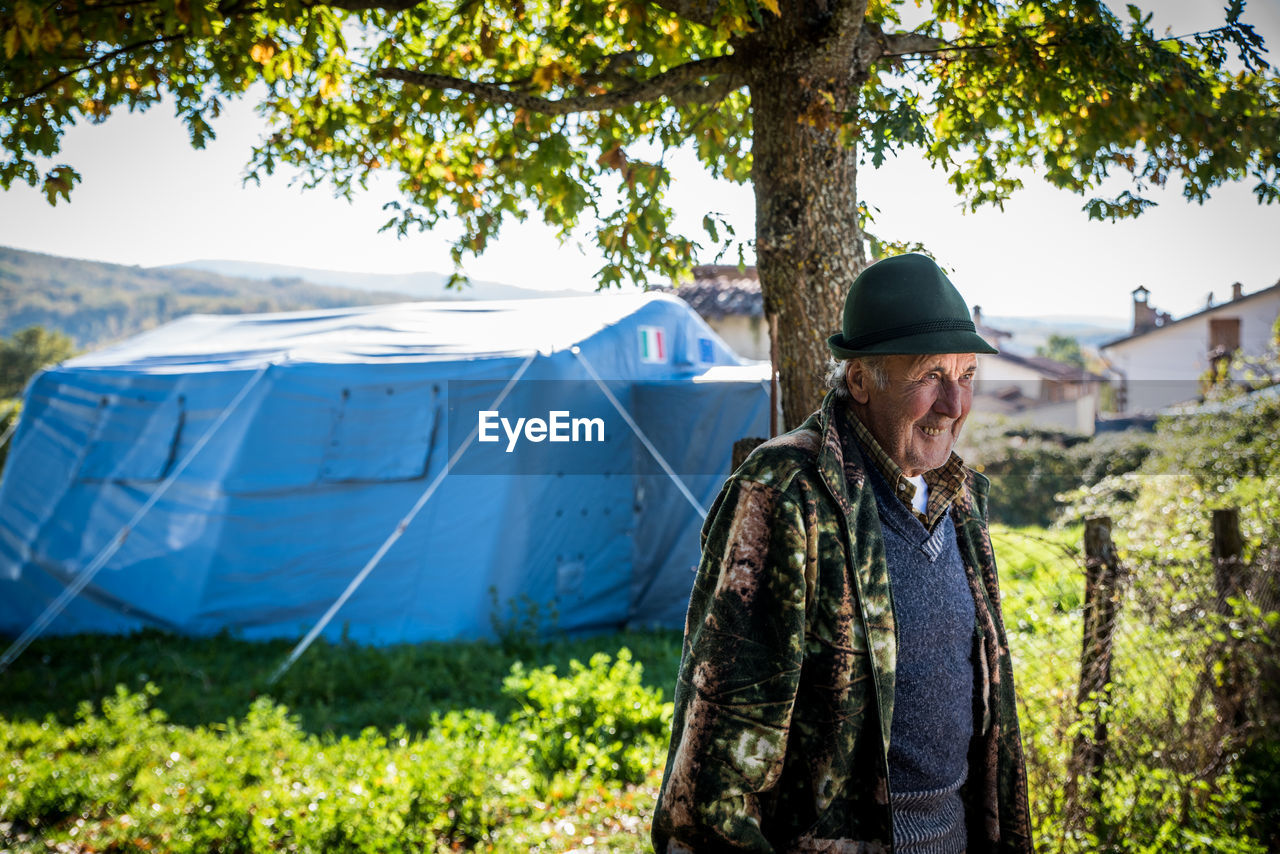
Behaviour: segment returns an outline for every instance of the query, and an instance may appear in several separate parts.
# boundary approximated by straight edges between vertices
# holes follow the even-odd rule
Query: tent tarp
[[[681,626],[697,558],[701,517],[637,439],[584,367],[591,366],[701,504],[708,507],[727,472],[733,440],[768,432],[768,366],[741,362],[681,300],[648,294],[480,303],[418,303],[287,314],[189,317],[41,373],[31,384],[0,489],[0,634],[24,631],[162,485],[263,366],[264,374],[50,630],[120,632],[150,626],[199,635],[229,629],[248,638],[296,637],[316,623],[454,454],[465,448],[422,511],[325,632],[374,643],[492,636],[496,623],[535,603],[551,628],[573,632],[637,625]],[[528,369],[497,410],[483,414],[525,361]]]

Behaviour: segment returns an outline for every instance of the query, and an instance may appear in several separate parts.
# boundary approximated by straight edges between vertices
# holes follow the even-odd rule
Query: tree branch
[[[895,50],[885,50],[881,56],[899,56],[916,54],[929,55],[938,55],[946,53],[1003,49],[1012,47],[1014,42],[977,43],[973,44],[957,44],[916,34],[885,34],[885,38],[891,40],[902,39],[894,46]],[[1172,42],[1184,42],[1193,38],[1213,36],[1223,32],[1229,31],[1230,27],[1219,27],[1214,29],[1192,32],[1177,36],[1170,36],[1154,39],[1155,43]],[[1032,41],[1036,47],[1062,47],[1066,42],[1053,40],[1044,42]]]
[[[556,99],[551,99],[511,89],[512,81],[490,83],[400,68],[390,68],[374,71],[373,76],[380,79],[396,80],[426,89],[458,91],[488,103],[503,104],[546,115],[556,116],[621,108],[640,102],[647,102],[665,96],[680,104],[715,103],[742,84],[736,58],[730,54],[686,63],[642,81],[597,95],[572,96]],[[703,79],[711,76],[718,78],[704,85]]]
[[[883,55],[890,56],[900,56],[921,53],[932,53],[944,49],[947,43],[941,39],[916,33],[882,33],[881,42],[884,48]]]
[[[858,42],[855,53],[862,68],[867,68],[878,59],[885,56],[894,57],[920,53],[934,53],[946,49],[947,41],[913,32],[901,33],[885,33],[877,23],[865,22],[859,34]]]
[[[34,90],[0,101],[0,109],[8,109],[22,106],[67,79],[81,72],[95,68],[118,56],[148,47],[186,39],[187,34],[170,34],[129,44],[102,55],[89,62],[66,71],[53,77]]]

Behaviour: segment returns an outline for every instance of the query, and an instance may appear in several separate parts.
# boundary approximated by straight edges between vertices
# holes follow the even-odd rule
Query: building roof
[[[1203,315],[1234,307],[1254,298],[1275,292],[1280,290],[1280,279],[1273,285],[1228,301],[1205,307],[1198,311],[1175,320],[1169,320],[1160,325],[1144,329],[1101,344],[1098,349],[1102,350],[1173,327],[1179,324],[1199,317]]]
[[[676,287],[663,287],[654,289],[674,294],[683,299],[701,316],[708,319],[717,319],[732,315],[754,317],[763,317],[763,297],[757,271],[754,266],[739,267],[735,265],[702,265],[694,268],[694,281],[682,283]]]
[[[998,348],[1001,339],[1009,339],[1013,338],[1013,333],[991,327],[984,322],[981,306],[975,305],[970,309],[977,334],[993,346]]]
[[[1092,381],[1104,382],[1105,378],[1073,364],[1059,361],[1043,356],[1022,356],[1006,351],[996,354],[992,358],[999,359],[1034,370],[1044,378],[1057,381],[1081,382]]]
[[[979,322],[975,322],[975,330],[982,338],[994,346],[998,346],[1001,339],[1012,339],[1013,333],[998,329]]]

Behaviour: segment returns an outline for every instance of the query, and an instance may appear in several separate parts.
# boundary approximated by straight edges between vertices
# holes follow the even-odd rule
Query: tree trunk
[[[756,71],[750,84],[753,134],[753,179],[757,208],[756,255],[766,314],[776,316],[779,334],[775,342],[782,392],[783,429],[792,429],[817,407],[823,395],[822,376],[829,353],[825,339],[839,328],[845,293],[867,262],[857,220],[856,151],[850,129],[841,130],[841,117],[856,108],[858,90],[865,75],[865,63],[855,54],[863,10],[830,13],[822,3],[796,3],[802,8],[771,19],[752,46],[751,60]]]

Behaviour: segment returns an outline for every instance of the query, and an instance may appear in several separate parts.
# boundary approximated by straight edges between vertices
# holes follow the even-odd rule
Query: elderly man
[[[962,297],[927,256],[905,255],[879,261],[855,280],[845,302],[842,331],[828,340],[836,361],[822,407],[796,429],[762,445],[725,484],[703,529],[703,554],[688,612],[671,747],[652,833],[656,852],[895,852],[899,854],[1030,852],[1032,845],[1010,660],[1000,612],[996,568],[986,524],[987,479],[965,467],[951,450],[970,408],[977,352],[996,353],[976,332]]]

